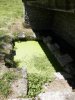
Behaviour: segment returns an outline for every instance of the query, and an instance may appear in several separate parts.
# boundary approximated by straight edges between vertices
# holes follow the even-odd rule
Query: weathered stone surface
[[[27,77],[27,69],[24,67],[22,67],[22,77],[26,79]]]
[[[24,39],[25,38],[25,34],[23,33],[19,33],[18,36],[19,39]]]
[[[1,52],[0,53],[0,60],[4,60],[5,54]]]
[[[58,80],[62,79],[64,80],[64,79],[63,75],[59,72],[55,73],[54,74],[56,79],[60,79]]]
[[[72,62],[73,62],[73,60],[70,55],[66,54],[65,55],[59,56],[57,56],[57,59],[61,66],[64,66]]]
[[[71,93],[67,92],[63,91],[65,92],[61,92],[57,91],[59,92],[49,92],[43,93],[39,95],[40,100],[75,100],[75,93]]]
[[[44,93],[40,93],[38,96],[39,99],[37,99],[38,100],[40,99],[41,100],[75,100],[75,94],[73,91],[72,93],[72,88],[70,87],[68,83],[63,76],[64,75],[62,75],[59,73],[55,73],[55,80],[54,81],[50,83],[46,83],[43,87],[45,92]]]
[[[10,71],[15,73],[17,75],[16,80],[15,79],[11,85],[11,88],[12,92],[9,97],[9,100],[14,100],[14,98],[23,97],[25,97],[27,94],[27,72],[26,68],[21,69],[20,67],[20,69],[14,68],[10,68]],[[16,98],[16,100],[17,100],[17,99]]]
[[[2,44],[2,48],[4,52],[4,53],[9,54],[10,54],[10,50],[14,49],[13,48],[13,44],[5,43]]]
[[[7,67],[6,68],[5,63],[0,63],[0,77],[5,73],[9,71]]]
[[[66,41],[75,48],[75,33],[74,35],[75,29],[75,14],[73,13],[69,13],[59,12],[57,10],[55,14],[53,28],[54,32]]]
[[[29,18],[30,23],[32,28],[36,30],[44,30],[42,31],[47,30],[47,31],[50,30],[54,32],[52,33],[58,35],[62,38],[75,48],[75,33],[74,35],[75,31],[75,15],[74,11],[75,5],[75,1],[73,0],[52,0],[48,1],[50,0],[40,1],[42,0],[36,1],[38,0],[33,1],[31,0],[26,0],[28,1],[27,4],[25,0],[23,0],[25,4],[25,9],[27,14]]]
[[[12,89],[12,94],[11,98],[19,97],[22,96],[26,96],[27,92],[27,80],[25,79],[19,79],[17,80],[13,83],[11,87]]]
[[[57,92],[58,91],[62,92],[66,91],[64,92],[72,92],[72,88],[69,86],[68,82],[64,79],[65,80],[61,79],[55,79],[54,81],[45,86],[44,85],[45,89],[44,88],[45,92],[52,92],[50,91]]]
[[[2,45],[3,49],[8,50],[6,49],[12,50],[12,44],[8,44],[7,42],[7,44],[5,43]]]

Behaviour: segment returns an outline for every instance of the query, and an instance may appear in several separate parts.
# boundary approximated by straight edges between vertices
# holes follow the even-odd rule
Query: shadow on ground
[[[41,47],[45,53],[49,60],[52,64],[53,65],[55,70],[57,71],[55,72],[60,72],[64,77],[66,81],[67,79],[67,81],[69,84],[73,89],[74,91],[75,87],[75,76],[74,75],[70,78],[66,78],[64,74],[64,73],[69,74],[71,73],[68,73],[62,68],[58,62],[53,56],[52,54],[47,47],[43,42],[39,41],[39,43]],[[71,52],[72,52],[72,51],[71,50]]]

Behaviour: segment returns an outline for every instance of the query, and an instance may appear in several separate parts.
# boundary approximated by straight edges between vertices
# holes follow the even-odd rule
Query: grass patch
[[[42,89],[42,85],[47,82],[52,81],[53,77],[53,73],[55,72],[54,68],[52,64],[48,59],[46,55],[37,41],[28,41],[26,42],[15,42],[15,47],[13,48],[16,48],[16,56],[14,58],[15,61],[20,61],[18,68],[19,67],[26,67],[27,69],[28,74],[29,86],[28,97],[32,97],[35,96],[40,93]]]
[[[7,26],[10,26],[13,21],[14,23],[16,19],[19,19],[23,17],[23,7],[22,0],[0,0],[0,31],[5,30],[3,31],[8,30],[9,27]],[[0,34],[2,34],[1,31]],[[6,34],[6,33],[5,32],[5,34]]]
[[[10,85],[11,87],[11,82],[17,77],[13,74],[15,73],[7,72],[9,73],[5,73],[0,80],[0,94],[1,94],[6,97],[10,94],[12,90],[11,91]]]

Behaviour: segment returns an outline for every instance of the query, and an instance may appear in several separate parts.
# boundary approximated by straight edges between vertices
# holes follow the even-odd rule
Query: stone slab
[[[26,68],[10,68],[10,72],[14,72],[15,75],[17,75],[16,79],[12,82],[11,87],[12,92],[10,94],[8,98],[10,99],[8,100],[13,100],[13,98],[24,97],[27,95],[27,72]],[[16,100],[17,100],[17,99],[16,98]]]
[[[39,95],[40,100],[75,100],[75,93],[71,92],[73,93],[65,92],[45,92],[47,93],[43,93]]]

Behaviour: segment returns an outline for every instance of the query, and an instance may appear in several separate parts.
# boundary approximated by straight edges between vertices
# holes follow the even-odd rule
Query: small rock
[[[12,50],[12,45],[10,44],[6,44],[6,43],[2,45],[3,49],[8,50],[6,49],[11,50]]]
[[[18,36],[19,39],[24,39],[25,38],[25,34],[23,33],[19,33]]]
[[[56,72],[58,73],[54,73],[56,79],[61,79],[59,80],[63,79],[64,80],[63,74],[62,76],[60,72]]]

